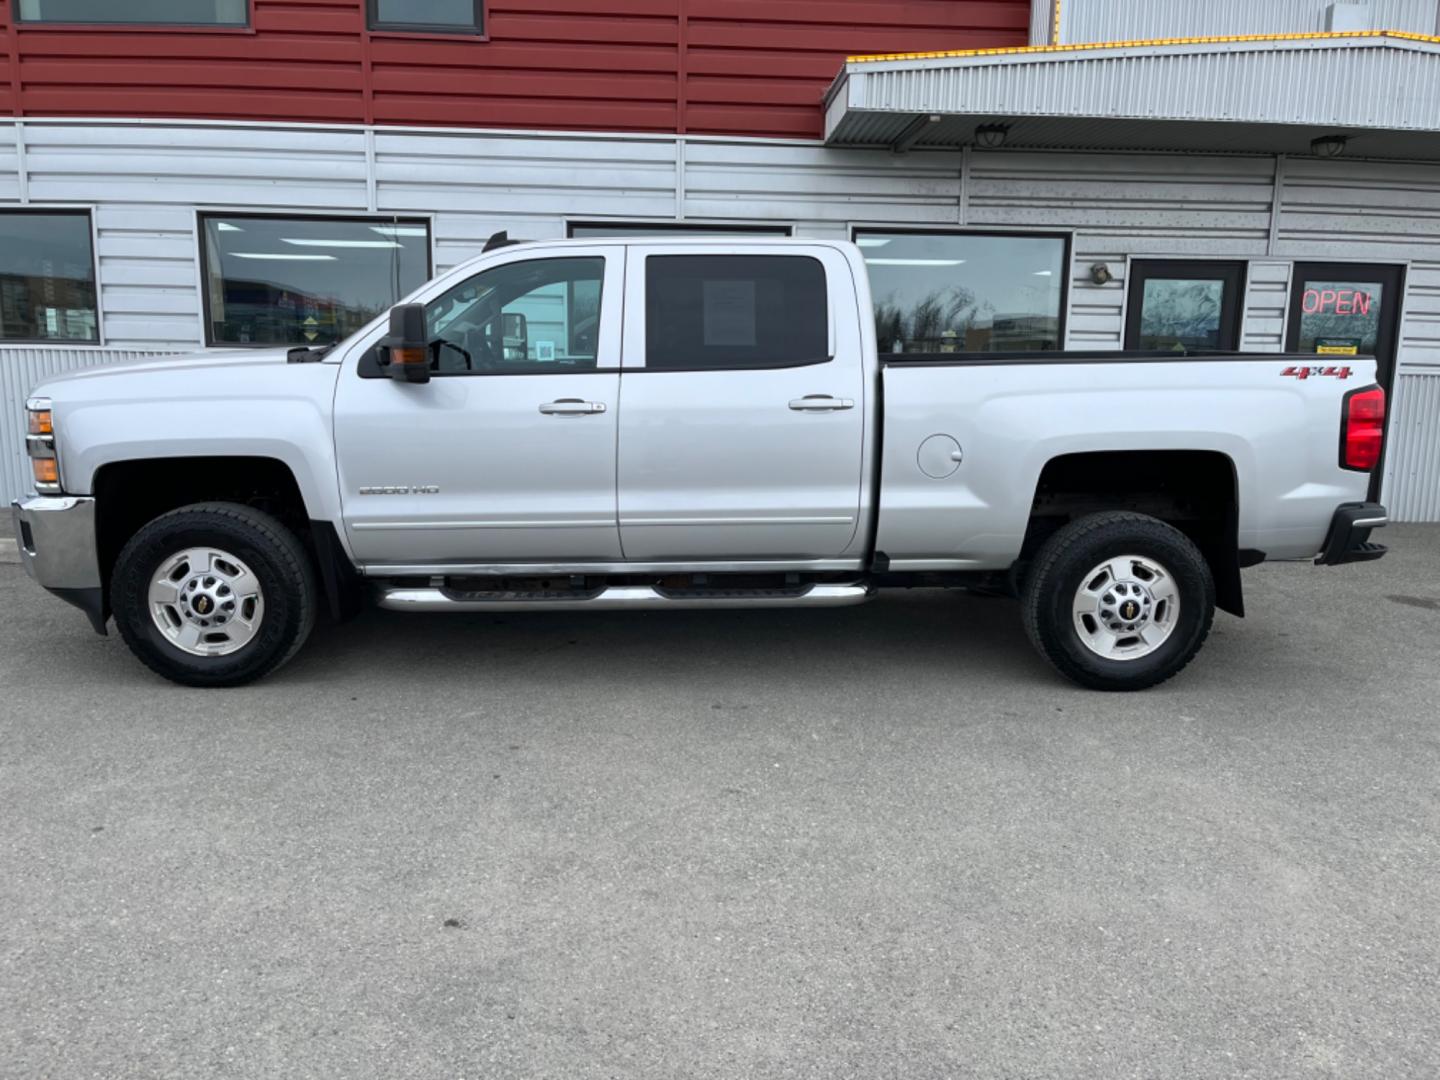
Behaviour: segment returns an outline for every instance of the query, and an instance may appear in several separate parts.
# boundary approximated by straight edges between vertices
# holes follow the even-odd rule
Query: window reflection
[[[204,218],[206,291],[211,344],[269,344],[326,345],[343,339],[421,285],[429,278],[429,230],[424,220],[276,218],[215,216]]]
[[[1146,350],[1221,347],[1222,311],[1226,281],[1215,279],[1150,278],[1144,282],[1138,348]]]
[[[98,342],[98,320],[90,217],[88,212],[50,212],[0,211],[0,340]]]
[[[122,0],[19,0],[17,8],[20,21],[71,23],[207,25],[244,26],[248,23],[247,0]]]
[[[1060,349],[1060,322],[1064,277],[1065,240],[1057,236],[880,233],[866,231],[856,237],[870,272],[880,350],[887,353],[934,352],[1038,351]]]

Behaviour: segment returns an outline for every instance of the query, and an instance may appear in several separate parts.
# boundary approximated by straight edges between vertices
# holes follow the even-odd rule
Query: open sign
[[[1323,314],[1368,316],[1374,299],[1370,293],[1361,289],[1331,288],[1310,288],[1305,290],[1302,300],[1302,310],[1306,315]]]

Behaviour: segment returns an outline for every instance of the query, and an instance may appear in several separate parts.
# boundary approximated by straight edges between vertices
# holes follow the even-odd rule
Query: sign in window
[[[1299,351],[1328,355],[1370,355],[1376,352],[1385,286],[1379,282],[1305,281],[1300,300]]]

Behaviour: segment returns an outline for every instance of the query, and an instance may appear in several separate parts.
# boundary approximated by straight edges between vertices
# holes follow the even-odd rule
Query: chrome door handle
[[[812,395],[797,399],[789,401],[789,408],[794,411],[810,412],[839,411],[853,409],[855,402],[851,399],[838,399],[828,395]]]
[[[599,414],[607,412],[606,403],[585,401],[578,399],[562,399],[553,402],[539,405],[540,413],[547,415],[573,416]]]

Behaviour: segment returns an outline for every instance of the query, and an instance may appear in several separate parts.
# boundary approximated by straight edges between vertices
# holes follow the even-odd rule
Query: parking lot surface
[[[1433,1077],[1440,1073],[1440,529],[1390,528],[1391,557],[1360,567],[1263,566],[1247,573],[1249,619],[1219,616],[1207,649],[1178,680],[1143,695],[1098,695],[1066,685],[1032,653],[1012,602],[916,591],[844,611],[418,617],[374,612],[342,628],[322,626],[299,658],[267,682],[237,691],[187,691],[159,680],[8,564],[0,576],[0,1076],[32,1078],[977,1077]]]

